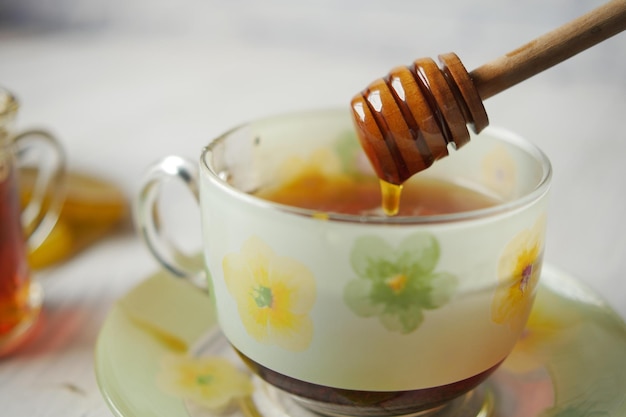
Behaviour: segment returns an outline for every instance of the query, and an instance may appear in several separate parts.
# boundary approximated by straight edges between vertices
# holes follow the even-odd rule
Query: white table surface
[[[20,127],[44,126],[54,132],[65,145],[72,169],[85,170],[118,183],[130,198],[136,193],[141,176],[149,164],[170,153],[194,157],[211,138],[237,124],[254,118],[298,109],[347,106],[351,96],[395,66],[408,64],[415,58],[455,51],[470,70],[515,48],[602,3],[597,0],[472,1],[319,1],[306,3],[286,0],[229,2],[184,0],[175,2],[141,0],[92,2],[90,7],[79,1],[40,2],[28,1],[0,1],[0,84],[12,90],[21,100]],[[626,319],[626,35],[621,34],[485,102],[492,124],[507,127],[535,141],[551,158],[554,170],[546,260],[580,277]],[[93,349],[98,332],[113,303],[158,267],[130,228],[96,245],[65,264],[37,274],[46,291],[43,328],[34,340],[11,357],[0,360],[0,415],[42,417],[111,416],[97,388],[93,368]],[[180,226],[179,237],[192,247],[200,241],[195,230],[196,220],[192,209]]]

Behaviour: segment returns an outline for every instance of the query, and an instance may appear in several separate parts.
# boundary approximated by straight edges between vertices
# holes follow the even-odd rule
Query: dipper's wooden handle
[[[478,68],[471,72],[470,76],[483,100],[493,96],[597,44],[617,34],[626,29],[626,0],[614,0],[528,43],[521,47]]]

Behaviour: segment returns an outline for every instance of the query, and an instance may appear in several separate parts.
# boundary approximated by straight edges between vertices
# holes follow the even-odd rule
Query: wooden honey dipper
[[[351,103],[356,130],[362,146],[379,178],[391,184],[400,185],[414,174],[427,168],[436,160],[448,155],[448,145],[459,148],[470,140],[468,123],[477,134],[489,124],[483,101],[525,80],[626,29],[626,0],[613,0],[499,58],[468,73],[455,53],[439,54],[440,67],[430,58],[417,59],[409,66],[393,68],[386,77],[375,81],[353,99]]]

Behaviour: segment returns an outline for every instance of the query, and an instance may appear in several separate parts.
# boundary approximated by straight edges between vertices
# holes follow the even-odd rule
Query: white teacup
[[[169,179],[182,180],[199,200],[202,222],[204,260],[210,296],[214,299],[222,331],[250,368],[268,383],[292,395],[308,408],[330,415],[405,415],[439,407],[474,389],[508,356],[522,331],[531,308],[541,269],[545,233],[546,199],[551,177],[550,162],[539,149],[512,133],[491,128],[422,174],[479,188],[503,201],[489,208],[450,214],[415,217],[325,213],[272,203],[250,194],[282,179],[285,162],[299,157],[303,162],[322,149],[329,155],[337,154],[337,141],[355,140],[348,111],[328,110],[278,116],[242,125],[213,140],[202,152],[199,163],[170,155],[150,169],[137,199],[136,219],[139,230],[155,257],[168,269],[183,277],[204,275],[163,236],[154,217],[161,183]]]

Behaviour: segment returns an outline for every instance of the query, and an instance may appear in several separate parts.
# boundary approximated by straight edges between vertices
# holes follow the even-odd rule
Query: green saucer
[[[190,285],[161,271],[147,278],[113,307],[102,328],[96,346],[95,365],[98,382],[103,396],[115,416],[122,417],[288,417],[312,416],[311,412],[298,408],[275,407],[271,392],[258,380],[249,375],[217,328],[210,298]],[[535,306],[523,336],[510,356],[485,384],[493,396],[493,409],[490,415],[497,417],[626,417],[626,323],[592,291],[561,271],[545,265]]]

